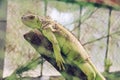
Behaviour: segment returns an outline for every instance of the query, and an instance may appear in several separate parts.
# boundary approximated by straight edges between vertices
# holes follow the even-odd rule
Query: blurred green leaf
[[[92,5],[96,7],[101,8],[99,7],[105,8],[117,10],[120,10],[120,6],[118,5],[113,5],[109,4],[109,1],[106,3],[104,0],[103,3],[99,4],[101,3],[96,3],[92,1],[90,2],[89,2],[86,0],[56,0],[58,1],[62,1],[68,3],[73,3],[84,6],[88,5]]]
[[[74,4],[70,3],[68,3],[56,1],[52,0],[54,1],[47,0],[49,1],[49,5],[54,7],[58,9],[58,10],[63,12],[70,11],[74,11],[79,9],[79,5]]]

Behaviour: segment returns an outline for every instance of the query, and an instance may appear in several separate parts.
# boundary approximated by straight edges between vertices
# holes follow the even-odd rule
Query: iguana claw
[[[59,66],[59,70],[65,70],[64,64],[65,62],[62,57],[58,57],[60,58],[56,58],[56,61],[58,68]]]

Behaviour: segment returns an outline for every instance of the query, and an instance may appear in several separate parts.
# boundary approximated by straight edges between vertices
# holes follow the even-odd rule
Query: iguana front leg
[[[63,60],[62,56],[60,52],[60,48],[57,40],[56,37],[53,32],[55,31],[52,27],[52,25],[48,25],[47,27],[43,28],[42,32],[45,37],[52,43],[55,57],[57,65],[61,71],[62,68],[64,70],[65,69],[63,63],[65,63],[64,58]]]

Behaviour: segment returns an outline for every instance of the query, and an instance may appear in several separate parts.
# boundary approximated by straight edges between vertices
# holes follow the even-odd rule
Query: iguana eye
[[[30,18],[31,20],[35,18],[35,16],[31,16],[33,15],[29,16],[29,20]]]

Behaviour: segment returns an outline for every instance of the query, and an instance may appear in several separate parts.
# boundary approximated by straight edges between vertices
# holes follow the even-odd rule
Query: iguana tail
[[[88,58],[88,63],[91,65],[94,70],[96,74],[96,76],[95,80],[106,80],[103,76],[97,69],[93,64],[91,60],[89,59]]]

